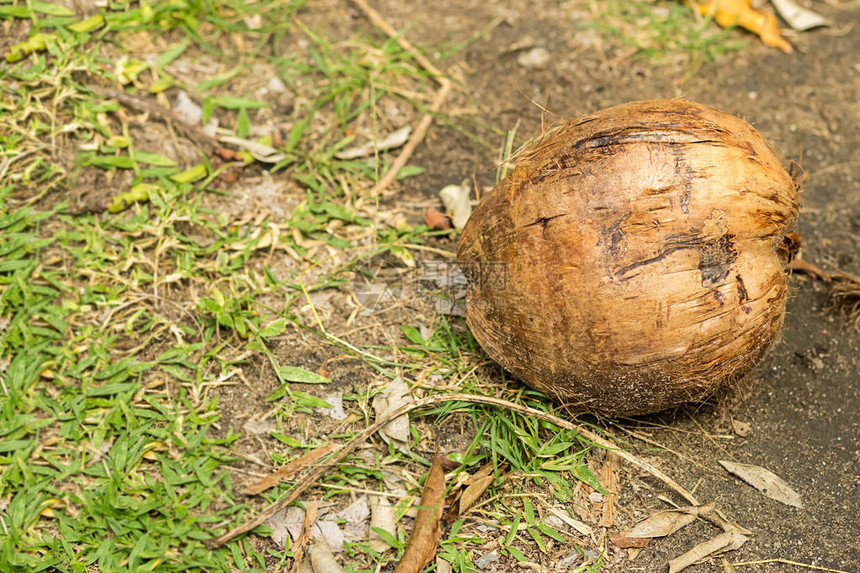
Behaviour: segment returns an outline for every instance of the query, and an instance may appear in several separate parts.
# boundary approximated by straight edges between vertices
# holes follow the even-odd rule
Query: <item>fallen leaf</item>
[[[390,547],[389,543],[382,538],[374,529],[378,529],[389,533],[393,538],[397,538],[395,508],[388,500],[386,496],[373,494],[369,494],[368,498],[371,514],[370,525],[369,544],[371,548],[378,552],[382,552]]]
[[[319,538],[309,552],[314,573],[343,573],[343,571],[337,563],[331,549],[325,540]]]
[[[375,142],[369,141],[361,145],[355,146],[336,152],[335,157],[339,159],[355,159],[372,155],[379,151],[383,151],[397,148],[406,143],[411,132],[411,126],[406,126],[391,133],[382,139]]]
[[[764,44],[778,48],[790,54],[793,50],[790,44],[782,37],[776,18],[773,14],[751,8],[751,0],[686,0],[703,15],[710,16],[722,27],[739,26],[758,34]]]
[[[828,26],[829,24],[823,17],[816,13],[800,6],[792,0],[771,0],[774,6],[779,13],[788,23],[794,29],[800,31],[806,31],[815,27]]]
[[[418,512],[403,557],[396,567],[393,573],[420,573],[435,555],[436,549],[441,533],[439,521],[443,511],[443,498],[445,491],[444,471],[442,468],[441,455],[436,454],[424,484]]]
[[[483,494],[496,477],[493,474],[494,465],[492,463],[486,465],[466,482],[467,486],[460,498],[458,507],[459,515],[464,514]]]
[[[344,536],[348,539],[352,541],[365,538],[367,530],[367,522],[371,515],[371,511],[369,505],[369,499],[367,495],[361,495],[353,502],[348,506],[334,515],[335,520],[344,520],[343,529]]]
[[[430,230],[446,230],[451,228],[451,222],[446,215],[435,208],[436,207],[429,206],[425,213],[425,222]]]
[[[306,557],[300,562],[297,573],[315,573],[310,557]]]
[[[648,538],[663,537],[672,534],[695,520],[700,514],[709,513],[715,509],[712,502],[699,506],[692,506],[676,509],[660,511],[634,526],[630,531],[623,533],[628,537]]]
[[[337,448],[337,444],[328,444],[309,451],[272,473],[256,482],[246,486],[242,493],[245,495],[255,495],[275,486],[283,480],[288,479],[298,472],[305,468],[310,466],[323,457]]]
[[[346,540],[344,533],[340,528],[337,522],[331,519],[317,521],[312,530],[316,538],[324,538],[332,552],[337,553],[344,551],[344,543]]]
[[[719,510],[715,509],[711,511],[700,511],[699,517],[706,519],[722,529],[726,532],[730,532],[734,531],[747,536],[752,535],[752,532],[736,523],[729,521],[725,518],[723,516]]]
[[[593,528],[583,522],[573,518],[561,509],[551,507],[547,510],[560,519],[570,527],[583,535],[590,536],[593,532]]]
[[[641,548],[646,546],[650,540],[649,538],[634,537],[630,537],[621,532],[609,531],[609,537],[613,544],[620,548]]]
[[[737,420],[732,420],[732,427],[735,433],[741,437],[745,437],[749,435],[752,431],[750,424]]]
[[[452,568],[450,563],[442,558],[437,556],[436,559],[436,570],[435,568],[436,573],[452,573]]]
[[[781,478],[767,469],[753,465],[736,463],[728,461],[718,461],[727,470],[760,491],[766,496],[787,505],[798,508],[803,508],[800,495],[795,491]]]
[[[470,187],[466,184],[460,185],[449,185],[440,190],[439,195],[449,215],[455,228],[462,229],[465,225],[471,215],[472,209],[469,199],[470,193]]]
[[[733,531],[723,533],[696,546],[691,550],[676,558],[669,561],[669,573],[677,573],[689,566],[700,562],[709,557],[740,548],[746,542],[748,538],[739,532]]]
[[[399,376],[390,381],[383,392],[373,398],[373,407],[377,418],[383,417],[388,413],[412,402],[412,398],[407,385]],[[378,432],[386,443],[393,442],[397,449],[404,452],[408,452],[408,441],[410,437],[408,415],[402,415],[390,422]]]

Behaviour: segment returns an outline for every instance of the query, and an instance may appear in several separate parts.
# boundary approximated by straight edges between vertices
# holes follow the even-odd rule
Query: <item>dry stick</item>
[[[383,178],[373,187],[370,194],[380,194],[395,180],[398,173],[404,166],[424,138],[434,118],[434,114],[438,112],[445,101],[452,87],[452,82],[428,59],[415,48],[408,40],[403,37],[377,12],[364,0],[353,0],[359,9],[369,18],[371,22],[393,39],[405,50],[427,71],[431,74],[440,87],[431,105],[429,112],[425,113],[413,132],[405,146]]]
[[[218,547],[264,523],[269,518],[292,503],[324,474],[390,421],[415,410],[448,402],[459,401],[495,406],[551,423],[562,428],[575,431],[583,437],[597,445],[612,450],[623,459],[643,469],[664,483],[694,505],[700,505],[695,497],[663,472],[628,452],[618,449],[608,441],[581,425],[567,421],[542,411],[493,397],[459,393],[424,398],[403,406],[379,417],[375,422],[360,432],[337,452],[333,454],[299,482],[286,497],[272,504],[250,521],[206,542],[210,548]]]

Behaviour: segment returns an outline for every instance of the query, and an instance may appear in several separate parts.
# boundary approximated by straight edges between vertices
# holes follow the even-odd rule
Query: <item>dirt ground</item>
[[[808,176],[803,185],[801,214],[797,229],[804,239],[803,258],[826,268],[860,274],[860,184],[856,151],[860,146],[860,7],[857,2],[812,2],[835,26],[789,37],[797,50],[791,56],[766,47],[750,36],[746,47],[702,66],[692,77],[684,79],[689,67],[683,57],[657,65],[647,59],[630,57],[628,49],[594,31],[600,16],[590,12],[587,3],[512,0],[504,3],[455,0],[421,3],[392,0],[378,4],[381,12],[398,29],[408,30],[408,38],[429,51],[467,39],[498,16],[502,21],[465,50],[443,61],[444,69],[463,82],[452,104],[507,131],[519,120],[519,134],[537,134],[542,116],[534,101],[562,118],[635,99],[682,96],[743,116],[773,141],[783,158],[800,161]],[[638,451],[696,493],[700,500],[715,500],[730,518],[755,532],[749,543],[729,557],[732,562],[781,559],[847,571],[860,571],[860,525],[855,511],[860,500],[858,388],[860,384],[860,334],[827,312],[827,288],[803,276],[793,276],[783,338],[739,390],[712,403],[626,422],[681,456],[655,451],[634,440]],[[495,155],[445,127],[435,126],[413,162],[428,168],[425,176],[407,181],[400,202],[424,202],[441,188],[476,173],[479,183],[492,184]],[[803,496],[803,510],[780,505],[722,471],[716,461],[725,459],[763,466],[781,476]],[[707,526],[651,543],[635,559],[616,562],[611,571],[663,571],[667,561],[705,538]],[[519,54],[536,47],[545,47],[551,57],[544,68],[527,68],[517,62]],[[628,488],[621,501],[640,507],[666,507],[654,498],[659,486],[641,496]],[[801,571],[806,569],[784,563],[737,567],[738,571]],[[727,571],[714,561],[689,568],[691,572]],[[732,431],[732,420],[749,423],[751,430],[744,438]]]

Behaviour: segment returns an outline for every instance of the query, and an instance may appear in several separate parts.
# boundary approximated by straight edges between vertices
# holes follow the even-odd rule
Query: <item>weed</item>
[[[742,49],[746,45],[745,41],[736,39],[734,30],[717,28],[708,17],[699,18],[693,10],[681,3],[658,0],[640,0],[632,1],[608,0],[604,15],[593,25],[635,50],[638,55],[659,62],[664,62],[673,57],[681,56],[687,60],[688,76],[694,75],[702,64],[712,61],[721,55]]]

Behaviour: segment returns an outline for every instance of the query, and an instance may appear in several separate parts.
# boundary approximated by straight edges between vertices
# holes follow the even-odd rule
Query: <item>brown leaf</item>
[[[487,475],[479,477],[473,478],[462,494],[459,501],[459,514],[461,515],[467,511],[484,493],[494,479],[494,475]]]
[[[790,487],[787,483],[774,473],[762,467],[746,464],[741,464],[728,461],[718,461],[727,470],[760,491],[766,496],[787,505],[798,508],[803,508],[800,495]]]
[[[451,228],[451,221],[446,215],[435,208],[429,205],[425,213],[425,221],[430,230],[446,230]]]
[[[328,444],[307,452],[298,458],[258,481],[246,486],[242,492],[245,495],[255,495],[277,485],[280,481],[288,479],[301,470],[313,464],[320,459],[337,448],[337,444]]]
[[[372,403],[377,418],[384,417],[389,413],[413,401],[409,387],[399,376],[388,383],[383,392],[375,396]],[[410,438],[410,426],[408,414],[396,418],[384,426],[378,433],[386,443],[393,441],[395,447],[402,452],[408,452],[408,442]]]
[[[638,524],[631,530],[624,534],[629,537],[651,538],[667,536],[677,531],[695,520],[701,514],[713,512],[715,505],[711,502],[700,506],[694,506],[658,512]]]
[[[319,539],[310,550],[309,554],[314,573],[343,573],[343,571],[337,563],[331,549],[324,539]]]
[[[368,498],[371,511],[370,529],[370,535],[369,544],[375,551],[382,552],[390,547],[389,543],[376,533],[372,528],[377,528],[386,531],[396,538],[396,518],[393,506],[387,498],[381,495],[369,494]]]
[[[689,566],[699,562],[709,557],[725,552],[738,549],[746,542],[748,538],[739,532],[732,531],[730,532],[725,532],[709,540],[699,544],[686,553],[676,558],[669,561],[669,573],[677,573]]]
[[[629,537],[624,533],[621,532],[609,531],[609,537],[613,544],[620,548],[641,548],[646,546],[650,540],[649,538],[635,537]]]
[[[441,535],[439,522],[443,509],[443,498],[445,490],[445,483],[440,454],[435,454],[433,462],[426,478],[420,502],[420,506],[403,557],[396,567],[393,573],[420,573],[428,562],[434,557],[438,541]]]

